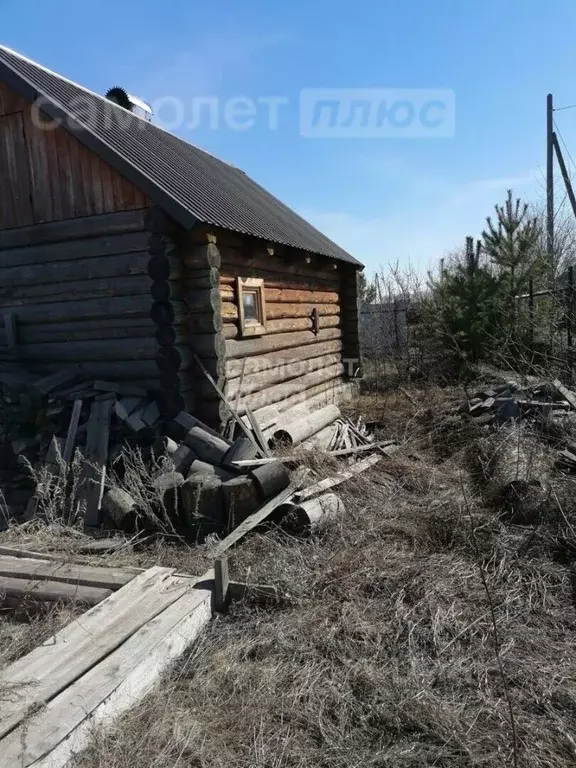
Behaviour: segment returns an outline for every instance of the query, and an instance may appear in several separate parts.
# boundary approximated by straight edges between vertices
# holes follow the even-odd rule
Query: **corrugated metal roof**
[[[169,212],[188,226],[196,221],[264,239],[361,266],[359,262],[249,177],[244,172],[61,76],[0,45],[0,78],[17,87],[33,89],[32,97],[40,98],[42,108],[54,117],[52,107],[61,115],[71,119],[66,123],[83,141],[90,137],[97,143],[92,147],[121,172],[134,172],[172,203]]]

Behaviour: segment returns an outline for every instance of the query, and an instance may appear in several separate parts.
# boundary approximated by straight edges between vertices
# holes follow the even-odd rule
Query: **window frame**
[[[266,309],[264,287],[264,280],[261,278],[243,278],[238,276],[236,280],[237,288],[237,293],[239,324],[241,338],[259,336],[263,335],[267,332],[266,321]],[[256,309],[258,318],[256,321],[245,318],[244,303],[244,294],[253,293],[256,297]]]

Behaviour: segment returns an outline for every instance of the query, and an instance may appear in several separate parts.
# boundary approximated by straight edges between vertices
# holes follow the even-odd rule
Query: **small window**
[[[237,280],[237,285],[240,331],[242,336],[255,336],[264,334],[266,331],[266,319],[264,289],[264,282],[262,279],[250,278],[239,278]]]

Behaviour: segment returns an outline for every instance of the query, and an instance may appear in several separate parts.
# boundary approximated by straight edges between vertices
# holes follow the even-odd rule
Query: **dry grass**
[[[234,578],[277,585],[283,597],[275,607],[264,607],[249,601],[236,605],[227,616],[218,617],[162,687],[105,734],[96,734],[91,748],[76,761],[79,768],[125,768],[136,765],[159,768],[305,768],[459,766],[512,766],[515,753],[507,698],[511,702],[517,735],[516,758],[522,768],[567,768],[576,764],[576,627],[572,563],[576,555],[574,481],[565,477],[557,482],[556,514],[533,526],[506,525],[482,499],[468,474],[469,427],[428,410],[429,391],[413,404],[403,399],[402,415],[387,413],[387,430],[404,435],[404,449],[399,458],[383,463],[345,486],[346,517],[310,536],[297,538],[277,530],[251,537],[238,551],[231,568]],[[495,652],[493,619],[500,639],[501,675]],[[493,617],[481,575],[485,578],[493,609]]]

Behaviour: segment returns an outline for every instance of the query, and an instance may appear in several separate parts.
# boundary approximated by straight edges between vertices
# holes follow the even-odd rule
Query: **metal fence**
[[[388,302],[377,304],[364,304],[360,306],[359,325],[360,342],[363,354],[367,359],[375,359],[402,355],[406,349],[408,334],[407,307],[407,300],[399,299]]]

